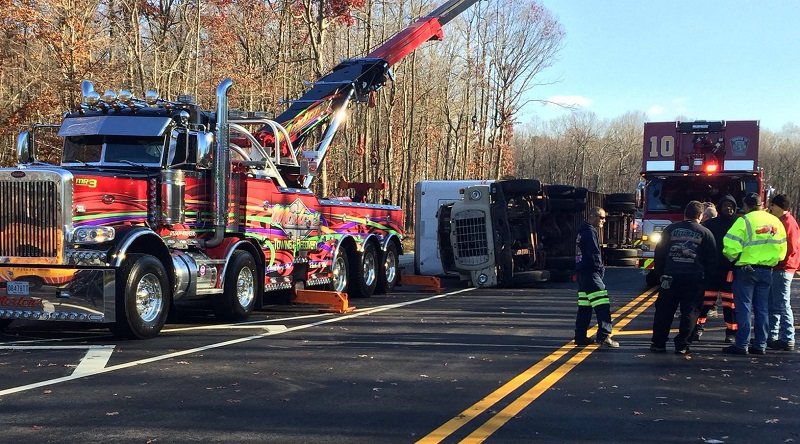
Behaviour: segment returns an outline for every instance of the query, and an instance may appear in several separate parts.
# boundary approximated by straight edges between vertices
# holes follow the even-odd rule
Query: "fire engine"
[[[759,121],[703,121],[681,122],[645,122],[642,171],[642,180],[636,192],[637,207],[642,214],[640,267],[652,268],[654,249],[660,238],[660,234],[668,224],[683,219],[683,212],[688,202],[692,200],[717,204],[723,196],[730,195],[740,202],[747,193],[757,193],[767,198],[763,171],[758,167]],[[652,273],[647,281],[653,284]]]
[[[268,293],[307,288],[327,288],[359,297],[391,291],[399,279],[398,256],[402,253],[403,213],[398,206],[316,196],[309,188],[350,103],[366,103],[384,84],[392,66],[426,41],[442,39],[441,27],[478,0],[451,0],[407,27],[365,57],[343,61],[276,119],[270,120],[258,112],[236,112],[228,107],[228,94],[234,83],[227,78],[217,86],[215,110],[202,110],[191,96],[180,96],[174,101],[163,100],[153,89],[138,99],[127,90],[98,93],[90,80],[82,83],[83,101],[57,125],[36,125],[18,138],[19,166],[0,170],[0,329],[16,319],[89,322],[108,325],[117,336],[132,338],[151,338],[159,333],[176,301],[210,299],[217,317],[232,322],[245,320]],[[60,165],[44,164],[37,152],[36,139],[46,128],[55,126],[64,143]],[[325,126],[319,144],[304,150],[304,143],[315,129]]]

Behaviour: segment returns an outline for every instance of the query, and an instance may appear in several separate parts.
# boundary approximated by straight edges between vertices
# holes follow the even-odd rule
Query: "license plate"
[[[25,281],[12,281],[7,283],[7,295],[22,295],[24,296],[29,294],[29,282]]]

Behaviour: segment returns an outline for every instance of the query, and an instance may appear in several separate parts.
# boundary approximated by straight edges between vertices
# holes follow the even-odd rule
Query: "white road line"
[[[372,314],[380,312],[412,305],[462,293],[474,290],[474,288],[468,288],[457,291],[436,295],[421,299],[376,307],[315,322],[296,326],[277,331],[268,331],[258,335],[244,337],[167,354],[93,370],[84,374],[67,376],[11,388],[0,390],[0,397],[66,382],[85,377],[131,368],[137,366],[193,354],[205,351],[243,343],[284,333],[301,330]]]
[[[225,330],[248,329],[263,329],[272,332],[286,330],[286,327],[282,325],[273,325],[251,324],[247,325],[243,324],[227,324],[223,325],[207,325],[192,327],[187,327],[175,328],[167,330],[162,330],[162,333],[166,332],[167,333],[203,330]],[[284,330],[275,330],[282,328]]]
[[[98,346],[90,346],[90,349],[73,372],[71,376],[82,376],[90,374],[98,370],[103,369],[110,358],[115,348],[115,345],[102,345]]]

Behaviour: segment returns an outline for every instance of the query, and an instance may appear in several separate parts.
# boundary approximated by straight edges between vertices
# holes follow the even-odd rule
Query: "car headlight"
[[[73,233],[72,239],[74,243],[81,244],[94,244],[101,243],[113,240],[115,237],[115,229],[111,227],[97,226],[92,227],[78,227]]]

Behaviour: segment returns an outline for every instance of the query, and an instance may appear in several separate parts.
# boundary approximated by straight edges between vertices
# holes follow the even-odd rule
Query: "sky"
[[[777,132],[787,123],[800,124],[800,1],[794,0],[694,0],[539,0],[560,22],[565,32],[564,46],[553,66],[542,72],[536,79],[556,83],[534,87],[528,94],[532,97],[576,105],[576,109],[592,111],[601,119],[611,119],[632,111],[645,111],[649,121],[700,120],[760,120],[762,128]],[[571,112],[556,106],[535,103],[525,106],[519,119],[523,124],[535,117],[548,120]]]

